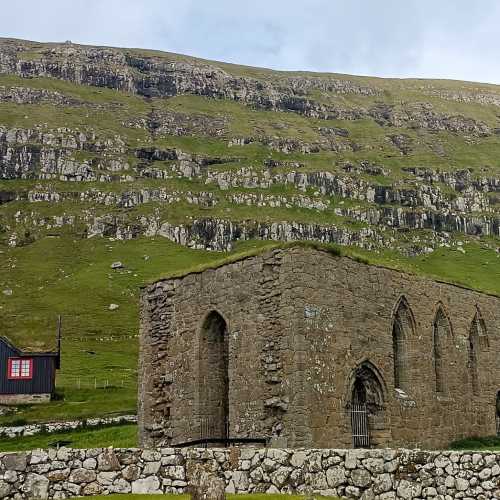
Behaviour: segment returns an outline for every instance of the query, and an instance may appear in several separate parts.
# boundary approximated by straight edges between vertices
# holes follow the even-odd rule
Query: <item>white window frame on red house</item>
[[[8,358],[8,379],[13,380],[28,380],[33,378],[33,358]]]

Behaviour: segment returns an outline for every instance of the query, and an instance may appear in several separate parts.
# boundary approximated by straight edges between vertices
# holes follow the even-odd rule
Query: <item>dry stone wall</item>
[[[38,450],[0,455],[0,498],[13,499],[60,499],[77,496],[116,493],[184,493],[200,465],[215,476],[225,480],[227,493],[310,493],[343,498],[369,500],[421,500],[431,498],[449,500],[457,498],[478,500],[500,498],[500,454],[491,452],[432,452],[401,450],[308,450],[233,448],[227,449],[99,449],[77,450],[62,448],[58,450]]]
[[[31,436],[42,433],[55,433],[75,430],[84,427],[84,428],[128,424],[132,424],[137,422],[137,415],[123,415],[123,416],[104,418],[91,418],[83,420],[43,423],[45,424],[31,424],[15,426],[0,426],[0,437],[12,438],[26,436]]]

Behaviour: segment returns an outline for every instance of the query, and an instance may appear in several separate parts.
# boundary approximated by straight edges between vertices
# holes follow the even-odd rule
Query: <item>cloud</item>
[[[21,3],[9,2],[2,6],[2,35],[45,41],[62,41],[68,39],[81,43],[148,48],[184,53],[205,58],[277,69],[323,71],[402,77],[441,77],[495,82],[500,84],[500,66],[497,61],[500,44],[498,29],[500,22],[500,7],[496,0],[404,0],[258,0],[175,0],[71,0],[25,0]]]

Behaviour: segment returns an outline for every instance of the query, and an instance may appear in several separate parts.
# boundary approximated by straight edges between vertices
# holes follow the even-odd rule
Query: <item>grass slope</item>
[[[474,450],[482,451],[480,450],[495,451],[500,451],[500,436],[491,436],[487,437],[473,437],[455,441],[451,443],[450,448],[454,450]]]
[[[75,448],[103,448],[112,446],[116,448],[132,448],[138,446],[137,431],[137,426],[132,424],[110,426],[99,428],[84,428],[73,431],[44,434],[15,438],[0,438],[0,452],[25,451],[40,448],[46,449],[51,447],[64,446]],[[472,437],[452,442],[449,447],[451,450],[500,451],[500,437],[491,436],[489,437]]]
[[[137,425],[121,425],[117,426],[104,427],[99,429],[81,429],[76,431],[47,434],[42,434],[19,438],[0,438],[0,451],[4,452],[19,451],[26,451],[41,448],[45,449],[62,445],[73,448],[100,448],[112,446],[118,448],[137,447]]]

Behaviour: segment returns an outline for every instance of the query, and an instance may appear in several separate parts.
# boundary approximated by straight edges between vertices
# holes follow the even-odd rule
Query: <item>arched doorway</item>
[[[366,448],[377,444],[380,437],[380,433],[386,430],[384,405],[385,397],[385,385],[376,367],[366,360],[353,370],[350,380],[349,389],[349,394],[350,400],[349,405],[353,447],[356,448]]]
[[[218,312],[212,311],[206,318],[201,329],[199,351],[199,378],[198,382],[199,394],[200,438],[204,439],[225,441],[229,436],[229,363],[228,332],[226,322]]]

